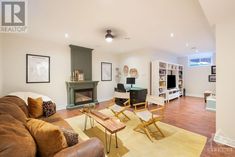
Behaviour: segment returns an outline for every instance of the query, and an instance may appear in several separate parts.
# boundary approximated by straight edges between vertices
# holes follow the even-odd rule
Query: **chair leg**
[[[158,126],[157,125],[155,122],[154,124],[157,129],[161,134],[164,138],[165,136]]]
[[[147,128],[143,128],[144,131],[148,137],[151,141],[152,143],[153,141],[153,140]]]
[[[123,112],[125,111],[121,112],[129,121],[131,119]]]

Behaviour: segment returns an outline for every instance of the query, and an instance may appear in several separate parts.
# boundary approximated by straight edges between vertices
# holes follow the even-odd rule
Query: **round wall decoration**
[[[123,70],[124,76],[128,76],[129,68],[127,65],[124,65]]]
[[[135,68],[131,68],[130,71],[130,76],[133,77],[138,78],[138,70]]]

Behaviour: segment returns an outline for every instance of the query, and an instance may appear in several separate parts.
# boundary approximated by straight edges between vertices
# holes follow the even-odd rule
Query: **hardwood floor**
[[[165,117],[166,118],[162,121],[164,122],[184,129],[193,132],[206,136],[208,139],[205,147],[201,155],[201,157],[234,157],[235,155],[235,149],[233,148],[218,144],[217,144],[210,139],[212,139],[215,132],[215,112],[206,111],[205,108],[204,100],[202,98],[188,97],[183,97],[178,99],[177,99],[170,102],[170,103],[166,104]],[[61,110],[57,112],[64,118],[67,118],[83,114],[77,109],[73,110]],[[97,109],[103,109],[108,106],[109,106],[110,102],[103,102],[96,106]],[[156,108],[156,106],[152,106],[149,108]]]

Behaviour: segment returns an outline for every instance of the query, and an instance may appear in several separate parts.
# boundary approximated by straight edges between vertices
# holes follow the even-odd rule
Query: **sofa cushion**
[[[46,117],[48,117],[56,113],[56,107],[55,103],[54,103],[51,101],[44,101],[43,104],[43,115]]]
[[[9,114],[0,114],[0,156],[13,157],[13,156],[32,157],[36,155],[36,145],[33,138],[25,127],[23,123],[17,120],[12,116]]]
[[[34,138],[36,142],[38,147],[38,151],[41,157],[49,157],[54,156],[54,154],[67,147],[67,143],[62,131],[60,130],[58,126],[53,125],[44,121],[36,119],[33,119],[29,118],[26,125],[29,130],[31,134]]]
[[[1,113],[4,114],[10,114],[12,116],[16,119],[24,123],[26,122],[27,114],[27,112],[24,105],[25,105],[23,101],[20,98],[16,97],[7,97],[9,96],[1,98],[0,99],[0,115]]]
[[[43,101],[41,97],[34,99],[30,97],[28,97],[28,109],[30,117],[35,118],[37,118],[43,115]]]

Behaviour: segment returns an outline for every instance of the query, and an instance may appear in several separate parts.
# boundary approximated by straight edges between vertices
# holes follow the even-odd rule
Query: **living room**
[[[26,121],[31,121],[29,105],[29,98],[36,99],[40,97],[45,101],[50,100],[56,107],[56,114],[63,118],[58,123],[69,125],[83,141],[94,143],[94,149],[98,149],[92,154],[79,152],[76,146],[60,149],[49,155],[38,150],[30,153],[40,152],[40,156],[69,156],[69,151],[74,152],[78,156],[172,156],[235,156],[235,149],[235,128],[232,120],[234,116],[234,109],[232,96],[233,82],[233,75],[229,70],[235,64],[232,60],[233,56],[235,34],[234,29],[235,23],[234,2],[230,0],[225,2],[208,0],[179,0],[175,1],[165,0],[144,2],[126,1],[64,1],[23,1],[25,6],[24,14],[25,20],[24,25],[7,25],[4,20],[9,22],[9,17],[2,20],[0,40],[0,105],[0,115],[4,116],[8,110],[2,107],[12,106],[12,99],[29,109]],[[149,121],[142,121],[136,107],[139,102],[141,109],[145,108],[148,112],[164,104],[164,115],[161,120],[153,118]],[[93,106],[94,113],[106,119],[115,116],[120,122],[122,129],[112,135],[107,129],[101,121],[92,115],[90,111]],[[128,107],[116,103],[122,111],[117,113],[111,106],[113,98],[124,94],[117,89],[117,84],[123,85],[129,96],[120,99],[130,100]],[[18,147],[7,148],[5,143],[10,141],[0,141],[0,156],[10,156]],[[21,7],[21,4],[7,3],[3,0],[1,4],[2,19],[8,11],[2,9],[10,5]],[[93,100],[81,103],[75,102],[80,99],[75,97],[84,93]],[[152,124],[157,126],[158,134],[152,138],[151,129],[141,127]],[[37,64],[42,60],[47,67],[45,71],[34,72],[38,70]],[[133,93],[140,90],[147,91],[146,94],[133,98]],[[8,130],[0,129],[0,136],[6,138]],[[133,128],[138,125],[143,130],[148,129],[142,134]],[[21,15],[16,13],[13,17],[21,21]],[[37,137],[33,137],[36,145],[40,148]],[[55,121],[49,117],[48,121],[57,125]],[[168,87],[171,78],[173,82],[172,87]],[[8,125],[1,119],[1,126]],[[109,143],[105,135],[110,135]],[[153,117],[159,113],[153,111]],[[126,80],[134,78],[131,83]],[[23,124],[28,126],[24,119]],[[144,142],[138,145],[139,140]],[[16,117],[11,111],[11,116]],[[18,31],[13,29],[19,27]],[[146,146],[141,149],[142,144]],[[20,156],[27,156],[25,153]],[[50,141],[48,137],[45,141]],[[23,102],[17,99],[23,99]],[[19,98],[12,97],[14,95]]]

